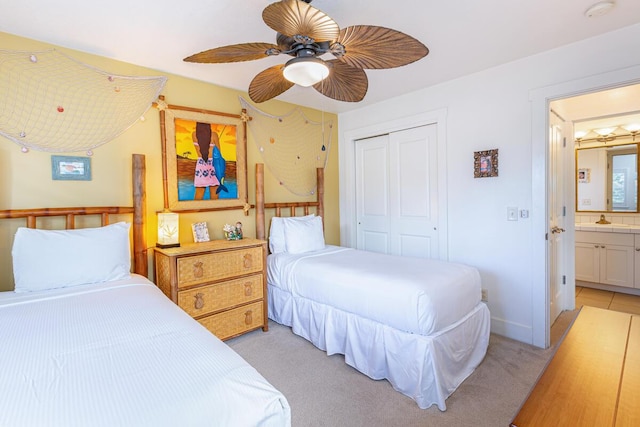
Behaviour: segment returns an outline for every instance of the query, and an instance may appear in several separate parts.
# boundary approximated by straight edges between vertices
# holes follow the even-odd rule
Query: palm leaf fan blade
[[[283,73],[284,65],[276,65],[260,72],[251,82],[248,90],[249,96],[254,102],[259,103],[269,100],[281,94],[293,86],[293,83],[284,78]]]
[[[337,42],[345,46],[345,55],[339,58],[353,67],[368,69],[382,69],[400,67],[416,61],[426,56],[429,52],[428,48],[415,38],[395,30],[383,27],[363,25],[347,27],[341,30]]]
[[[339,60],[331,60],[326,62],[330,70],[329,76],[322,81],[313,86],[317,91],[330,98],[341,101],[348,102],[358,102],[362,100],[366,94],[368,87],[368,79],[363,69],[353,67]]]
[[[264,43],[257,42],[253,43],[245,43],[220,47],[204,51],[190,56],[183,60],[187,62],[206,63],[222,63],[239,62],[261,59],[276,53],[267,53],[271,50],[279,53],[279,46],[269,43]]]
[[[338,36],[340,31],[337,23],[323,12],[300,0],[284,0],[270,4],[264,9],[262,16],[265,23],[277,32],[291,37],[297,35],[307,36],[313,39],[317,42],[335,40]]]

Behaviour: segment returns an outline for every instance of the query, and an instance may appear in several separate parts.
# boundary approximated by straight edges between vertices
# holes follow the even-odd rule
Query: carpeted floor
[[[387,381],[374,381],[345,364],[342,355],[329,356],[305,340],[293,334],[289,328],[270,321],[268,333],[258,330],[228,341],[229,345],[252,365],[270,382],[286,396],[292,409],[292,427],[315,426],[462,426],[486,427],[508,426],[554,351],[556,344],[578,312],[563,312],[552,328],[552,347],[544,350],[496,335],[491,335],[488,352],[483,362],[446,402],[447,410],[443,413],[434,406],[425,410],[420,410],[413,400],[395,391]]]

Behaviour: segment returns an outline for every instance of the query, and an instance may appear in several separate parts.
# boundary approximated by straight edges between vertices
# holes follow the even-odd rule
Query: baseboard
[[[513,322],[509,322],[499,318],[491,317],[491,332],[514,340],[533,345],[533,332],[531,326],[519,324]]]

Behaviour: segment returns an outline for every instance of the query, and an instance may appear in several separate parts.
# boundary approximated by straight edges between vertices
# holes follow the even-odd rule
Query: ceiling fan
[[[293,57],[288,62],[270,67],[257,74],[250,84],[248,94],[253,101],[259,103],[278,96],[296,84],[303,86],[313,86],[317,91],[330,98],[348,102],[357,102],[363,100],[368,88],[368,79],[363,69],[382,69],[398,67],[417,61],[428,54],[428,48],[418,40],[399,31],[378,26],[358,25],[340,29],[337,23],[323,12],[309,5],[312,0],[282,0],[269,5],[263,10],[262,17],[265,23],[277,32],[276,44],[258,42],[237,44],[210,49],[187,57],[183,61],[199,63],[227,63],[254,60],[276,55],[285,54]],[[323,60],[320,56],[331,53],[336,59]]]

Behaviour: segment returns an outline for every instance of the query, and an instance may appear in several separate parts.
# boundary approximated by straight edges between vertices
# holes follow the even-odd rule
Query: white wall
[[[640,57],[632,52],[640,52],[640,24],[623,29],[418,91],[390,100],[339,115],[340,150],[352,142],[348,137],[361,129],[419,114],[446,110],[446,157],[448,244],[449,260],[463,262],[476,266],[481,272],[484,287],[488,289],[489,305],[492,315],[492,331],[522,341],[540,345],[540,340],[533,339],[544,313],[533,312],[542,309],[535,301],[538,295],[545,295],[544,260],[535,249],[544,245],[544,231],[535,225],[546,223],[544,183],[546,173],[537,153],[544,150],[544,136],[532,142],[532,134],[547,135],[544,129],[533,132],[535,102],[530,102],[532,92],[569,82],[640,65]],[[473,179],[473,151],[499,148],[499,177]],[[530,218],[517,221],[506,221],[508,205],[530,210]],[[352,197],[351,188],[340,180],[341,203]],[[351,226],[341,219],[341,234]],[[341,167],[349,167],[340,156]]]
[[[586,182],[578,182],[577,187],[577,202],[578,210],[586,210],[603,211],[607,210],[607,202],[606,204],[607,194],[606,188],[607,180],[607,158],[606,149],[602,148],[584,149],[578,151],[580,169],[587,169],[589,174],[588,178]]]

